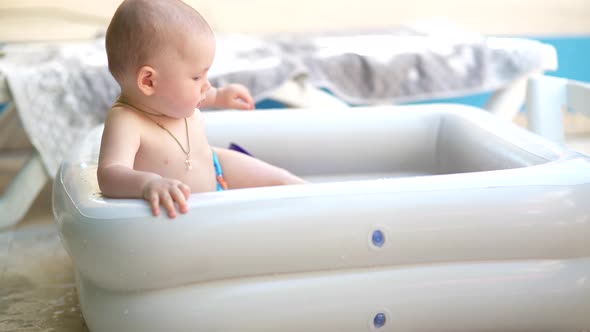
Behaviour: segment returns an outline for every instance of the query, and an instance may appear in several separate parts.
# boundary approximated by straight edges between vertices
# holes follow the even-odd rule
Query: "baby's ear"
[[[139,69],[137,75],[136,84],[141,92],[147,96],[153,95],[155,86],[155,79],[156,73],[155,69],[149,66],[144,66]]]

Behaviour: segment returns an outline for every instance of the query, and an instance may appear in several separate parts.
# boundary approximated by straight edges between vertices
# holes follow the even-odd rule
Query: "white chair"
[[[563,144],[565,136],[562,115],[562,109],[566,108],[583,114],[590,117],[590,84],[563,78],[540,75],[536,75],[528,80],[526,99],[526,113],[528,121],[528,128],[533,132],[560,144]]]
[[[0,103],[9,105],[0,115],[0,176],[11,179],[5,189],[0,188],[0,230],[14,225],[24,216],[38,194],[50,178],[44,169],[40,154],[29,144],[24,148],[17,151],[8,151],[4,148],[6,142],[12,143],[15,139],[12,133],[23,132],[18,113],[23,111],[20,106],[17,113],[16,105],[8,90],[8,83],[0,70]],[[524,97],[524,86],[528,77],[533,74],[557,69],[557,54],[552,46],[524,40],[513,40],[509,38],[490,38],[487,43],[492,43],[499,49],[506,48],[510,54],[514,48],[523,51],[530,51],[531,43],[538,47],[534,47],[534,52],[539,52],[542,61],[528,72],[522,74],[519,78],[507,85],[498,87],[485,107],[490,112],[506,119],[511,120],[521,107]],[[286,82],[269,93],[268,97],[284,104],[289,107],[313,107],[319,110],[323,109],[327,110],[347,108],[348,106],[345,102],[311,84],[307,77],[301,76]],[[449,97],[485,91],[456,91]],[[425,101],[430,96],[417,96],[413,101]]]

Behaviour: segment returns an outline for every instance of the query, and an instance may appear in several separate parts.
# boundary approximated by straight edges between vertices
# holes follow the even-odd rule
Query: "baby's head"
[[[183,58],[187,52],[187,48],[194,47],[195,41],[213,42],[213,34],[211,28],[205,20],[196,10],[179,0],[125,0],[117,9],[106,32],[106,47],[109,69],[122,88],[130,84],[135,84],[140,69],[144,66],[152,66],[159,61],[173,62]]]

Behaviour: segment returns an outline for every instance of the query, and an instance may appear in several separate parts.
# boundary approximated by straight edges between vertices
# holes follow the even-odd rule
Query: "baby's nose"
[[[201,92],[204,93],[208,91],[211,87],[210,81],[206,80],[204,85],[202,87]]]

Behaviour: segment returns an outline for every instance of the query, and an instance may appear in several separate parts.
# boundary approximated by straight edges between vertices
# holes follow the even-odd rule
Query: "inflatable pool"
[[[355,331],[579,331],[590,328],[590,158],[564,149],[478,109],[451,104],[328,110],[314,109],[243,112],[226,111],[205,114],[210,144],[224,147],[235,141],[254,155],[311,180],[307,185],[244,189],[191,195],[188,214],[172,219],[152,217],[146,203],[138,199],[110,199],[100,196],[95,173],[102,127],[94,129],[72,152],[54,182],[53,209],[64,244],[73,259],[82,312],[91,332],[162,331]]]

